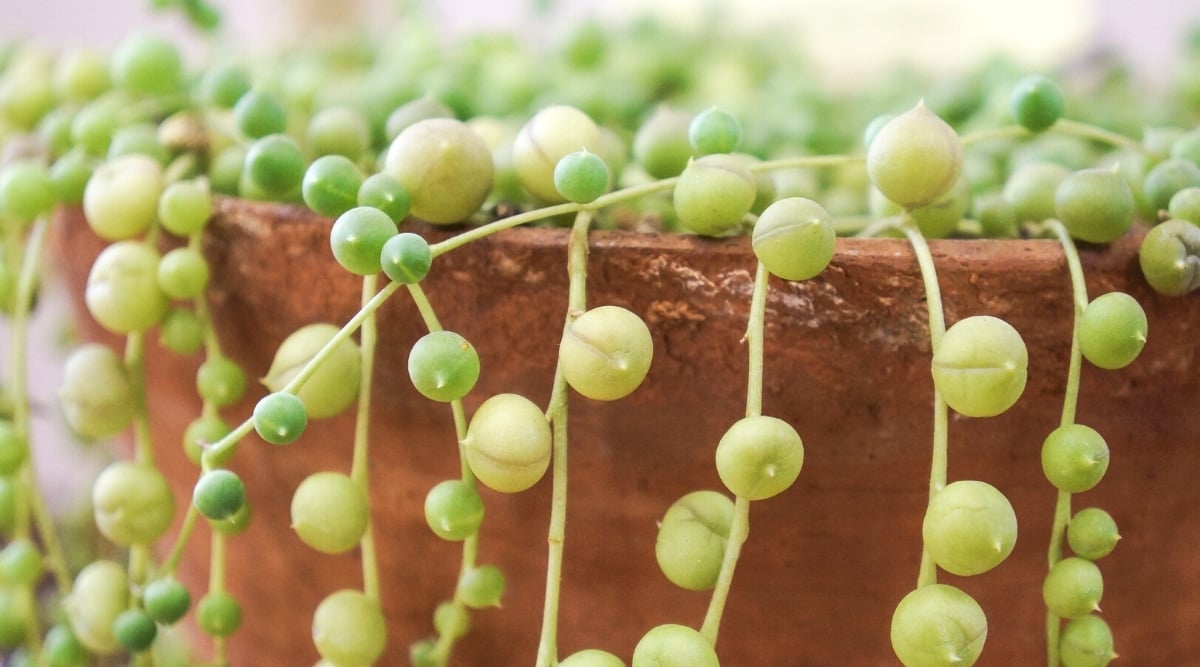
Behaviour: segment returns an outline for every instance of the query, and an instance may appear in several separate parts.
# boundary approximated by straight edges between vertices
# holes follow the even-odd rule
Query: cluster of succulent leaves
[[[897,656],[908,667],[972,664],[983,649],[987,618],[966,591],[936,582],[937,569],[970,576],[995,568],[1014,548],[1017,518],[1001,491],[980,480],[945,480],[945,410],[983,419],[1008,410],[1024,390],[1027,355],[1018,331],[983,313],[945,327],[926,238],[956,236],[1058,236],[1070,256],[1076,243],[1105,244],[1125,235],[1136,217],[1151,223],[1140,255],[1146,279],[1163,294],[1185,294],[1200,285],[1200,134],[1185,115],[1159,119],[1138,141],[1063,116],[1083,108],[1125,131],[1129,82],[1114,75],[1097,103],[1073,104],[1053,82],[994,64],[978,76],[936,86],[902,77],[865,95],[825,92],[766,40],[747,43],[677,34],[650,20],[623,30],[584,25],[547,57],[510,35],[475,37],[449,51],[415,20],[389,41],[343,39],[254,67],[234,60],[191,71],[170,41],[133,35],[109,55],[12,45],[0,54],[0,217],[4,233],[0,270],[0,304],[20,328],[32,307],[44,228],[55,206],[81,206],[92,231],[110,243],[92,266],[84,300],[99,325],[126,340],[124,354],[94,343],[72,352],[60,394],[63,416],[80,437],[99,441],[132,432],[134,456],[111,464],[96,480],[92,495],[97,529],[128,552],[124,563],[106,557],[70,573],[32,481],[27,403],[18,400],[0,430],[0,645],[18,650],[16,664],[82,665],[94,655],[130,654],[134,664],[170,664],[160,637],[194,607],[198,626],[214,639],[213,663],[224,664],[225,642],[241,624],[240,604],[225,588],[220,546],[251,521],[244,484],[224,463],[250,434],[279,447],[301,439],[308,424],[359,406],[354,455],[346,471],[314,471],[292,495],[291,522],[301,542],[322,553],[363,552],[363,587],[334,591],[313,611],[313,640],[324,667],[372,665],[384,651],[387,635],[374,563],[366,463],[375,310],[402,288],[416,301],[430,332],[411,349],[408,373],[419,394],[449,405],[457,430],[462,474],[430,488],[423,509],[431,533],[464,544],[458,583],[432,615],[433,636],[410,647],[414,665],[444,665],[475,611],[499,605],[506,584],[502,570],[481,560],[482,485],[504,494],[530,490],[564,457],[568,391],[599,401],[618,400],[637,390],[653,361],[653,335],[639,315],[618,305],[586,303],[586,232],[600,226],[636,226],[714,236],[748,235],[758,262],[746,338],[750,357],[746,413],[712,445],[724,491],[695,490],[665,508],[655,551],[665,578],[686,589],[714,592],[702,627],[669,624],[649,629],[632,656],[632,665],[717,665],[715,643],[724,601],[748,527],[750,503],[785,493],[801,471],[805,451],[795,427],[761,412],[764,308],[771,281],[816,279],[833,258],[836,234],[906,235],[921,261],[930,299],[931,373],[937,388],[931,497],[923,528],[925,557],[917,587],[896,609],[891,635]],[[222,354],[204,299],[210,271],[199,245],[218,195],[302,204],[331,219],[330,254],[344,269],[363,278],[364,307],[351,321],[307,325],[286,338],[263,377],[267,391],[240,425],[226,423],[228,409],[250,390],[246,371]],[[487,397],[468,419],[462,404],[482,372],[472,343],[440,324],[420,285],[441,254],[521,223],[561,224],[572,216],[571,292],[551,402],[544,407],[512,392]],[[1101,589],[1093,561],[1113,549],[1117,530],[1105,512],[1090,507],[1071,516],[1063,498],[1097,483],[1109,454],[1101,436],[1067,417],[1044,446],[1045,474],[1061,494],[1051,552],[1067,540],[1075,557],[1055,560],[1043,590],[1049,614],[1070,620],[1047,650],[1067,667],[1108,664],[1113,640],[1094,609]],[[195,383],[204,406],[180,442],[199,467],[191,503],[169,549],[160,543],[178,517],[168,483],[156,466],[147,426],[144,350],[154,337],[172,352],[204,355]],[[1075,299],[1078,321],[1073,347],[1097,367],[1118,368],[1132,362],[1146,339],[1145,316],[1134,299],[1116,293]],[[192,533],[203,519],[215,544],[208,590],[191,592],[173,576]],[[537,664],[601,667],[625,663],[599,648],[559,659],[552,629],[543,629]],[[63,597],[46,628],[35,611],[35,592],[50,577]],[[465,230],[434,245],[404,227],[409,217]],[[561,531],[566,499],[556,495],[550,531]],[[561,539],[551,539],[551,567],[561,567]],[[557,609],[557,590],[546,591],[548,611]]]

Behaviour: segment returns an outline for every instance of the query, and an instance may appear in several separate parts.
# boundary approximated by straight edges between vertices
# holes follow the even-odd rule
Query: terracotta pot
[[[916,583],[929,467],[932,411],[926,307],[915,257],[903,240],[840,240],[833,264],[820,278],[801,284],[773,282],[767,313],[765,411],[793,423],[805,440],[807,461],[796,487],[751,509],[751,527],[717,646],[725,664],[739,666],[895,664],[888,637],[892,608]],[[643,387],[616,404],[571,399],[570,493],[559,654],[603,646],[628,659],[640,634],[659,623],[700,624],[709,596],[676,589],[659,573],[654,557],[656,521],[675,498],[698,488],[721,489],[713,464],[714,444],[744,409],[747,357],[740,339],[746,325],[754,260],[747,241],[605,232],[592,235],[588,302],[628,306],[646,319],[655,335],[655,362]],[[1107,247],[1082,250],[1091,293],[1125,289],[1143,302],[1150,320],[1149,342],[1140,360],[1121,372],[1084,367],[1079,420],[1100,430],[1113,450],[1107,479],[1074,503],[1104,507],[1115,516],[1124,538],[1115,553],[1099,562],[1107,580],[1102,607],[1125,663],[1145,666],[1185,664],[1200,654],[1200,569],[1200,517],[1196,497],[1200,386],[1196,371],[1200,298],[1161,298],[1146,287],[1135,262],[1139,231]],[[1067,366],[1071,305],[1065,260],[1056,241],[933,241],[948,321],[984,312],[1005,318],[1024,335],[1030,354],[1029,388],[1011,412],[992,419],[952,418],[950,477],[985,479],[1008,494],[1021,520],[1016,552],[994,571],[968,580],[942,575],[977,597],[991,623],[981,666],[1044,662],[1042,586],[1054,492],[1040,472],[1042,439],[1058,424]],[[460,546],[433,538],[422,517],[423,495],[437,482],[458,474],[450,411],[415,394],[405,372],[407,349],[424,329],[403,291],[382,309],[372,431],[372,499],[391,641],[383,665],[405,664],[408,644],[432,633],[431,611],[452,592]],[[246,607],[245,625],[231,643],[235,665],[308,665],[317,659],[307,637],[312,610],[325,593],[360,583],[358,558],[324,556],[304,548],[289,528],[289,496],[306,474],[349,468],[352,416],[314,423],[301,442],[277,448],[248,437],[231,464],[247,481],[256,518],[248,532],[230,541],[229,585]],[[329,221],[295,208],[221,200],[205,244],[214,275],[212,301],[225,349],[252,374],[263,374],[278,343],[297,326],[316,321],[344,322],[359,306],[359,280],[336,267],[327,248]],[[517,229],[440,257],[424,285],[444,324],[476,344],[484,367],[480,384],[467,400],[468,412],[493,393],[515,390],[542,404],[547,400],[566,300],[565,229]],[[527,493],[511,496],[487,492],[480,559],[501,565],[510,580],[503,608],[474,614],[472,631],[455,651],[455,665],[532,665],[540,625],[550,487],[548,478]],[[197,472],[180,454],[181,429],[199,410],[192,379],[198,360],[156,352],[150,361],[155,438],[185,500]],[[98,247],[76,211],[58,222],[62,266],[78,288]],[[208,551],[198,544],[181,574],[202,591]],[[232,421],[246,417],[258,393],[227,412]],[[441,239],[449,232],[416,225],[415,230]]]

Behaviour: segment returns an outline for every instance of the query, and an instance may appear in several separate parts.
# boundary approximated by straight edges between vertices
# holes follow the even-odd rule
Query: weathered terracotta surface
[[[927,313],[916,262],[905,240],[840,240],[833,264],[820,278],[803,284],[773,283],[767,313],[765,411],[795,425],[805,441],[807,462],[795,488],[756,505],[717,649],[726,666],[894,664],[887,635],[893,606],[916,582],[928,475],[931,422]],[[754,260],[747,241],[610,233],[593,234],[588,302],[623,305],[645,316],[655,336],[656,358],[646,383],[628,399],[611,404],[572,397],[569,513],[561,617],[561,655],[586,647],[604,647],[628,659],[639,636],[658,623],[700,624],[708,595],[677,590],[658,572],[654,558],[655,522],[675,498],[696,488],[720,488],[712,453],[723,430],[744,412],[747,354],[740,340],[746,321]],[[1076,498],[1076,507],[1099,505],[1115,515],[1125,539],[1100,565],[1107,578],[1103,607],[1124,663],[1143,666],[1187,664],[1200,654],[1200,599],[1198,479],[1200,298],[1169,299],[1152,294],[1138,275],[1135,234],[1106,249],[1083,250],[1091,294],[1119,288],[1137,295],[1151,318],[1149,342],[1141,359],[1125,371],[1104,371],[1085,365],[1079,419],[1107,436],[1113,463],[1101,486]],[[983,478],[1009,494],[1022,524],[1016,552],[996,570],[968,580],[943,575],[977,597],[990,618],[989,640],[979,665],[1038,665],[1044,652],[1041,586],[1054,493],[1040,472],[1042,438],[1058,424],[1066,371],[1071,310],[1066,264],[1052,241],[933,242],[949,322],[984,312],[1008,319],[1025,337],[1030,355],[1029,388],[1013,410],[990,420],[952,418],[950,478]],[[420,506],[429,487],[458,473],[449,409],[416,396],[404,371],[407,348],[424,330],[403,290],[381,312],[371,457],[375,524],[391,638],[385,665],[406,664],[406,646],[431,632],[431,610],[452,591],[459,546],[438,541],[425,526]],[[287,525],[291,491],[311,471],[349,469],[352,416],[313,424],[303,440],[282,449],[248,437],[231,465],[246,478],[256,516],[250,531],[230,542],[229,585],[246,606],[245,627],[231,643],[236,665],[309,665],[317,659],[306,632],[313,607],[328,591],[360,584],[358,558],[325,556],[304,549]],[[518,391],[543,404],[547,399],[566,300],[565,229],[510,231],[440,257],[424,285],[445,326],[466,335],[479,349],[484,376],[467,401],[468,412],[493,392]],[[214,274],[213,305],[227,352],[261,376],[279,340],[301,324],[321,320],[341,323],[358,308],[359,280],[338,270],[328,251],[328,222],[296,209],[222,200],[205,246]],[[548,480],[516,497],[487,492],[480,556],[503,567],[510,581],[503,609],[478,613],[454,665],[532,665],[540,623],[550,485]],[[162,460],[177,472],[183,500],[196,472],[179,454],[182,428],[198,411],[192,376],[198,360],[154,354],[152,405]],[[77,218],[61,220],[57,237],[73,280],[81,283],[97,245]],[[197,549],[182,573],[201,591],[207,550]],[[247,417],[257,393],[227,413],[231,421]],[[446,231],[413,228],[441,239]]]

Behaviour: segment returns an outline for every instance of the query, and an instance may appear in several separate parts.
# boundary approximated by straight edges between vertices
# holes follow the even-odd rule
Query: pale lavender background
[[[149,26],[180,35],[187,34],[179,21],[162,17],[148,18],[149,0],[0,0],[0,37],[27,36],[52,45],[89,44],[108,48],[132,28]],[[1091,44],[1110,46],[1125,52],[1147,76],[1154,77],[1170,69],[1173,55],[1178,52],[1182,26],[1200,20],[1200,0],[1076,0],[1095,8]],[[410,3],[426,5],[439,18],[444,29],[458,31],[481,27],[514,26],[526,16],[533,0],[447,0]],[[278,37],[291,27],[282,8],[305,1],[345,8],[351,3],[334,0],[217,0],[230,16],[234,35]],[[552,31],[566,17],[630,7],[640,0],[556,0],[555,20],[533,26]],[[1029,11],[1025,23],[1030,33],[1045,28],[1043,12]],[[795,7],[798,14],[806,3],[760,0],[756,4],[779,11],[779,7]],[[398,0],[359,0],[375,9],[403,4]],[[879,7],[894,7],[897,0],[879,0]],[[1077,26],[1061,25],[1049,29],[1076,30]],[[1062,0],[1047,0],[1042,10]],[[853,31],[855,25],[842,26],[843,31]],[[692,3],[697,8],[707,3],[697,0]],[[808,0],[812,5],[821,5],[820,0]],[[721,6],[721,0],[711,0],[711,4]],[[965,0],[969,2],[984,2],[988,0]]]

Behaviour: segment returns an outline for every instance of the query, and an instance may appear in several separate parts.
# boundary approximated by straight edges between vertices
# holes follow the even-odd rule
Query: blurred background
[[[1031,68],[1047,68],[1091,53],[1117,51],[1147,80],[1161,81],[1170,74],[1188,27],[1200,20],[1200,0],[1008,0],[1004,2],[963,2],[959,0],[618,0],[444,0],[420,2],[409,0],[214,0],[226,16],[230,43],[272,45],[306,33],[315,26],[360,15],[387,18],[420,5],[435,18],[436,30],[449,36],[484,29],[517,29],[535,39],[550,39],[583,16],[615,21],[651,11],[678,25],[695,24],[714,12],[722,12],[722,25],[734,30],[785,26],[800,48],[834,81],[859,83],[901,62],[936,71],[964,69],[993,53],[1004,53]],[[0,13],[0,39],[27,37],[49,45],[84,44],[109,48],[132,29],[153,28],[185,37],[190,32],[177,17],[149,12],[150,0],[42,0],[38,2],[6,2]]]

